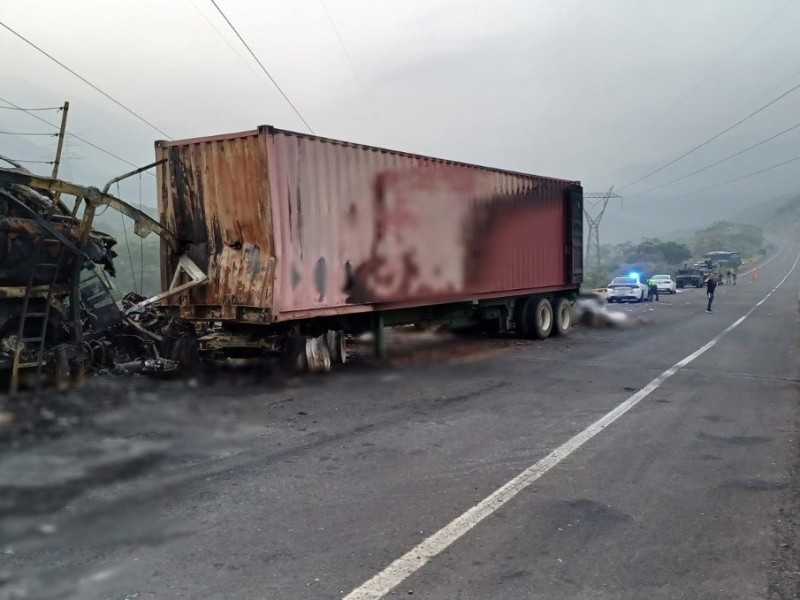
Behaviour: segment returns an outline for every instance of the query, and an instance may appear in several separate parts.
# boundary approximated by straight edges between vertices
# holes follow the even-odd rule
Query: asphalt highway
[[[189,392],[178,385],[127,392],[140,401],[100,414],[92,425],[62,437],[4,450],[0,457],[0,597],[107,599],[195,598],[351,599],[412,597],[430,599],[606,599],[797,598],[800,518],[798,307],[800,245],[785,241],[779,253],[761,262],[757,280],[741,275],[736,286],[720,286],[711,315],[705,312],[704,290],[688,289],[652,302],[612,307],[638,319],[630,327],[599,329],[577,327],[565,338],[493,347],[495,351],[453,364],[347,367],[332,376],[278,384],[224,382]]]

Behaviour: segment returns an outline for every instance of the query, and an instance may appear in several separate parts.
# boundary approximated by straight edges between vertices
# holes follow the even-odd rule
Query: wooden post
[[[53,179],[57,179],[61,160],[65,135],[67,118],[69,107],[69,102],[65,101],[62,110],[62,115],[60,129],[59,133],[55,159],[53,164],[53,168],[51,178]],[[60,197],[60,192],[55,192],[56,202]]]

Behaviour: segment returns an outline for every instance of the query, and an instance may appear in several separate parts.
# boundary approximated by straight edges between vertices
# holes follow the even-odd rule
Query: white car
[[[648,286],[644,283],[642,283],[638,275],[632,274],[626,277],[615,277],[607,287],[607,299],[608,303],[619,302],[626,300],[641,302],[647,299],[648,293]]]
[[[657,288],[659,293],[664,293],[675,294],[677,286],[675,281],[671,277],[670,275],[663,275],[653,275],[651,280],[655,281]]]

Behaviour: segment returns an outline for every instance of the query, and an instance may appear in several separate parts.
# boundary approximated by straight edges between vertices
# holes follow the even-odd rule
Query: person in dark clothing
[[[715,291],[717,284],[713,273],[710,273],[706,284],[707,292],[707,296],[708,300],[706,312],[711,313],[711,307],[714,299]]]

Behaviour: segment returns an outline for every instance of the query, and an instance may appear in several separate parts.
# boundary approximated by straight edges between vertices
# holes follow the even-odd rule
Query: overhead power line
[[[51,60],[86,84],[140,121],[167,138],[172,139],[168,134],[140,115],[107,93],[44,50],[0,20],[0,26],[1,26]]]
[[[689,98],[699,89],[705,85],[713,78],[712,76],[717,72],[738,53],[751,42],[782,12],[791,4],[793,0],[786,0],[786,2],[778,8],[764,21],[759,26],[752,30],[746,38],[721,60],[716,63],[707,71],[702,76],[697,83],[678,100],[662,113],[662,117],[666,115]]]
[[[743,154],[764,144],[788,133],[800,127],[800,122],[773,135],[719,160],[706,166],[691,172],[681,177],[677,178],[644,191],[633,194],[626,197],[629,199],[644,195],[656,190],[666,187],[675,183],[686,179],[692,176],[705,171]]]
[[[55,107],[43,107],[27,108],[17,107],[7,106],[9,107],[0,106],[0,109],[11,110],[18,110],[27,112],[38,111],[58,111],[63,110],[63,106]]]
[[[767,98],[772,97],[776,92],[792,82],[797,80],[800,75],[800,70],[796,70],[789,76],[782,79],[776,84],[768,88],[763,90],[749,102],[735,111],[727,114],[726,117],[718,122],[721,123],[730,121],[751,110],[753,106],[757,106]]]
[[[33,136],[41,136],[56,137],[60,134],[56,133],[29,132],[18,132],[4,131],[0,131],[0,134],[5,135]],[[0,107],[1,109],[6,107]]]
[[[746,116],[735,123],[687,151],[658,168],[623,186],[620,191],[636,184],[663,170],[703,147],[709,144],[768,108],[800,88],[800,83],[793,87]]]
[[[11,159],[3,159],[12,162],[28,164],[50,164],[50,165],[54,164],[54,161],[36,160],[26,160],[13,158]]]
[[[270,86],[256,70],[248,60],[243,56],[205,13],[199,7],[194,0],[189,0],[196,11],[203,19],[214,31],[217,35],[229,48],[236,56],[243,65],[264,85],[271,88]]]
[[[348,51],[343,39],[330,13],[324,0],[319,1],[334,32],[350,67],[360,87],[366,101],[371,109],[376,120],[381,127],[382,123],[375,107],[371,100],[369,95],[363,82]]]
[[[218,5],[215,0],[210,0],[213,5],[223,18],[234,33],[245,47],[264,73],[270,80],[298,117],[313,135],[314,131],[299,111],[259,59],[231,22],[226,15]]]
[[[99,151],[128,165],[136,168],[141,166],[127,160],[108,150],[82,137],[67,130],[65,134]],[[0,101],[29,114],[32,117],[56,129],[60,129],[60,126],[55,124],[24,108],[20,107],[8,100],[0,97]],[[154,176],[153,174],[148,171],[149,175]]]
[[[787,160],[733,179],[710,186],[684,194],[668,198],[635,205],[630,208],[639,208],[662,202],[672,201],[695,195],[747,179],[798,161],[800,161],[800,156],[795,157]]]

